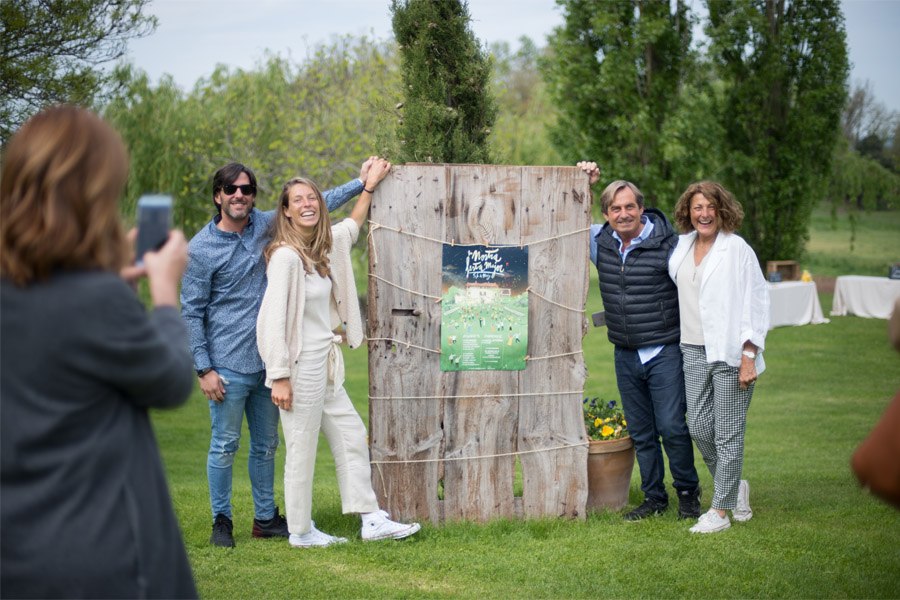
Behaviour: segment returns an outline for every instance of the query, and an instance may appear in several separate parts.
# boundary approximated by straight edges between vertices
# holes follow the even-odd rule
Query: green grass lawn
[[[248,439],[245,434],[234,473],[235,550],[213,548],[207,543],[211,527],[205,469],[209,427],[207,403],[197,391],[184,409],[153,414],[175,504],[200,592],[204,598],[377,597],[441,598],[689,597],[900,598],[900,514],[858,488],[848,466],[850,454],[875,423],[900,384],[900,357],[888,346],[885,321],[841,316],[824,325],[779,328],[769,333],[766,353],[768,370],[761,376],[749,411],[744,474],[751,483],[754,518],[719,534],[700,536],[687,533],[691,523],[677,520],[673,508],[661,517],[625,524],[618,513],[594,513],[584,521],[549,519],[435,526],[426,523],[418,536],[399,542],[361,543],[358,517],[341,515],[332,459],[324,439],[319,447],[314,494],[314,519],[323,530],[352,539],[348,544],[324,549],[296,550],[283,541],[251,539],[252,507],[246,466]],[[611,348],[604,329],[592,329],[583,341],[589,372],[586,394],[617,400]],[[367,361],[364,349],[347,352],[347,389],[366,420]],[[698,454],[695,459],[705,492],[702,506],[708,507],[713,483]],[[282,447],[277,458],[276,497],[283,498],[282,471],[284,456]],[[598,310],[599,298],[594,277],[587,311]],[[631,489],[631,504],[641,501],[636,470]],[[823,311],[828,315],[832,296],[822,294]],[[897,213],[889,213],[897,232]]]

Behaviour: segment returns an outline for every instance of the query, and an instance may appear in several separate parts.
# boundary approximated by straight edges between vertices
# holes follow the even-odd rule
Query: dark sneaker
[[[231,519],[222,514],[217,514],[212,527],[212,534],[210,540],[210,544],[221,547],[235,547],[235,543],[233,535],[233,524]]]
[[[661,514],[668,508],[668,504],[660,502],[656,500],[649,499],[645,499],[643,503],[633,510],[622,517],[626,521],[638,521],[653,515]]]
[[[693,490],[679,490],[677,494],[679,503],[678,510],[678,519],[695,519],[700,517],[701,513],[700,503],[701,489],[699,486]]]
[[[252,536],[258,538],[285,537],[289,537],[287,522],[284,516],[280,515],[278,507],[276,506],[274,516],[268,520],[262,520],[254,519],[252,532]]]

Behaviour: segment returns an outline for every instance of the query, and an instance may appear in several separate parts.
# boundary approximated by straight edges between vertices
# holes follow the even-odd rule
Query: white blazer
[[[720,231],[704,268],[699,295],[701,324],[705,342],[705,349],[708,362],[723,361],[731,366],[740,367],[743,343],[748,340],[759,348],[755,364],[758,375],[766,369],[762,354],[770,320],[770,307],[769,290],[754,251],[739,235]],[[682,261],[693,256],[691,249],[698,232],[694,231],[680,236],[669,262],[669,275],[677,285],[677,274]]]

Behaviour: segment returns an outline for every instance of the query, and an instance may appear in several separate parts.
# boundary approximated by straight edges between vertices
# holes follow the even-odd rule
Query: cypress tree
[[[460,0],[391,0],[393,30],[400,49],[404,100],[399,108],[401,116],[397,132],[400,146],[396,156],[397,162],[492,163],[487,141],[498,110],[489,89],[492,67],[491,60],[471,31],[467,4]]]

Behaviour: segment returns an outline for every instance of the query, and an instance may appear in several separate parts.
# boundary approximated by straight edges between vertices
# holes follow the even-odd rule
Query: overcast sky
[[[264,59],[264,50],[301,60],[309,46],[328,41],[332,36],[349,34],[384,39],[392,37],[388,0],[153,0],[148,10],[159,18],[159,27],[153,35],[130,42],[129,59],[156,82],[163,73],[171,74],[179,86],[188,91],[199,78],[208,76],[218,63],[249,69]],[[877,99],[890,109],[900,111],[900,70],[897,65],[900,54],[900,0],[843,0],[853,81],[870,81]],[[484,43],[507,41],[515,50],[519,36],[526,35],[543,47],[551,30],[562,22],[561,13],[554,0],[468,0],[474,34]],[[687,0],[700,10],[703,6],[701,0]]]

